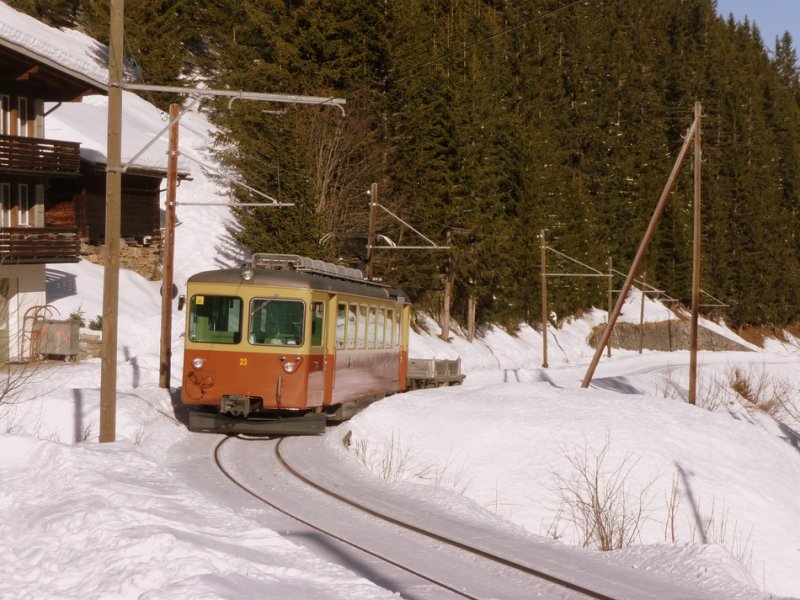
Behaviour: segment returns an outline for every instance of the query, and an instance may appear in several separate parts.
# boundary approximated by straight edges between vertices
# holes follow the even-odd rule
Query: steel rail
[[[544,572],[503,557],[498,556],[445,536],[434,533],[390,516],[365,506],[351,499],[341,495],[315,482],[296,470],[289,464],[281,453],[280,447],[285,438],[281,438],[275,447],[275,452],[278,459],[285,468],[293,475],[308,485],[329,496],[359,510],[399,527],[429,538],[435,541],[452,546],[466,552],[497,563],[512,569],[544,580],[567,589],[580,593],[597,600],[619,600],[614,598]]]
[[[235,485],[260,502],[270,507],[280,513],[314,530],[377,559],[393,566],[456,595],[469,600],[482,600],[430,577],[379,554],[295,515],[253,491],[238,481],[224,468],[219,457],[220,447],[232,437],[227,437],[218,443],[214,450],[214,461],[221,473]],[[285,465],[281,458],[277,448],[282,439],[276,445],[276,453],[281,463]],[[242,438],[237,436],[237,438],[245,441],[262,439],[260,438]]]

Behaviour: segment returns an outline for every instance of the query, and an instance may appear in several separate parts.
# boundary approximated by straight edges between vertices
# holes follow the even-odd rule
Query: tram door
[[[327,306],[328,318],[326,327],[327,333],[326,355],[327,367],[325,381],[325,405],[334,404],[338,401],[336,390],[336,380],[339,369],[338,363],[339,359],[338,352],[345,349],[345,339],[347,304],[336,295],[330,295]]]
[[[311,344],[309,360],[310,360],[308,380],[307,405],[312,408],[322,406],[325,398],[325,385],[327,365],[325,346],[326,346],[325,313],[327,308],[326,299],[315,295],[312,299],[310,307],[311,332],[310,339]]]

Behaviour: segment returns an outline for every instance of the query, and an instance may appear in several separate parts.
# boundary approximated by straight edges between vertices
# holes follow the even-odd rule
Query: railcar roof
[[[361,282],[299,271],[287,270],[254,269],[254,277],[249,281],[243,280],[241,269],[235,268],[199,272],[188,279],[188,283],[202,283],[236,285],[245,288],[260,286],[281,287],[300,289],[311,289],[325,292],[358,295],[367,297],[397,301],[400,298],[404,304],[408,302],[406,294],[401,290],[381,283],[365,281]]]

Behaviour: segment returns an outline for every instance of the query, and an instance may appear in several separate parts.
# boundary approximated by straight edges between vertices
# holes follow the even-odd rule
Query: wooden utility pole
[[[609,256],[608,263],[609,272],[608,279],[608,315],[610,316],[613,306],[613,258]],[[609,342],[607,345],[607,355],[610,359],[611,355],[611,347],[612,345],[609,338]]]
[[[633,281],[640,270],[643,263],[645,254],[654,235],[659,221],[665,209],[671,192],[696,131],[698,123],[696,118],[687,132],[686,137],[664,189],[655,209],[647,229],[642,239],[638,250],[616,302],[608,323],[596,348],[593,358],[582,383],[582,388],[587,388],[590,384],[603,351],[611,336],[613,330]]]
[[[366,273],[367,279],[372,279],[373,275],[373,261],[376,230],[377,204],[377,183],[372,183],[369,194],[370,198],[369,227],[368,232]]]
[[[646,273],[643,273],[642,278],[642,286],[640,303],[639,344],[639,354],[643,353],[644,322],[644,311],[646,291]]]
[[[697,126],[694,135],[694,161],[693,254],[691,330],[690,351],[689,404],[696,404],[697,370],[698,330],[700,291],[701,259],[701,171],[702,157],[701,134],[701,104],[697,101],[694,106],[694,115]]]
[[[541,242],[541,292],[542,314],[542,349],[543,357],[541,366],[548,369],[548,360],[547,341],[548,329],[547,325],[548,321],[547,290],[546,255],[546,245],[545,230],[541,230],[540,234]]]
[[[111,0],[110,9],[109,75],[107,153],[105,247],[106,255],[104,270],[103,322],[101,372],[100,422],[99,441],[103,443],[116,441],[116,386],[120,244],[121,200],[121,133],[123,50],[124,18],[124,0]]]
[[[172,305],[172,298],[174,263],[174,241],[176,214],[176,204],[179,124],[180,108],[178,104],[171,104],[169,112],[170,123],[167,177],[165,232],[163,243],[164,252],[163,263],[163,272],[161,292],[162,307],[161,316],[162,325],[160,355],[159,387],[164,388],[169,388],[171,375]]]

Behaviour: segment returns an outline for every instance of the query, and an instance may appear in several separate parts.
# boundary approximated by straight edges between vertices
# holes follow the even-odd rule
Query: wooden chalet
[[[68,102],[79,101],[86,94],[107,93],[103,85],[80,73],[66,69],[16,43],[0,38],[0,265],[78,262],[80,248],[77,227],[49,224],[46,211],[51,191],[75,185],[81,176],[80,144],[73,141],[60,141],[45,139],[45,101]]]
[[[19,13],[0,1],[0,20],[8,20],[11,26],[0,30],[0,367],[6,361],[35,359],[35,321],[48,311],[45,279],[71,276],[57,264],[77,263],[83,256],[98,263],[103,255],[99,247],[105,239],[106,156],[101,152],[82,147],[78,140],[46,139],[45,126],[48,115],[60,108],[68,113],[87,95],[107,95],[104,70],[78,56],[66,56],[63,51],[72,41],[57,39],[66,34]],[[121,207],[122,265],[128,268],[147,267],[155,274],[159,269],[162,220],[160,202],[162,183],[166,176],[166,163],[164,169],[129,165],[122,176]],[[178,177],[185,179],[189,173],[181,172]],[[86,106],[76,112],[81,113],[92,107]]]
[[[37,52],[10,36],[0,34],[0,363],[34,358],[36,326],[46,312],[45,264],[78,262],[80,257],[79,223],[57,219],[49,210],[65,201],[72,191],[81,187],[82,167],[80,145],[77,141],[45,139],[46,102],[78,102],[87,94],[106,94],[106,86],[88,75],[61,65],[48,56]]]
[[[53,183],[45,203],[45,223],[47,227],[75,230],[80,241],[91,246],[103,244],[105,235],[106,167],[105,162],[96,162],[89,153],[80,159],[80,177],[76,179],[64,179]],[[121,237],[129,243],[146,246],[158,246],[161,242],[161,220],[160,197],[163,181],[166,176],[165,170],[138,168],[129,168],[122,176],[121,210],[123,217],[121,223]]]

